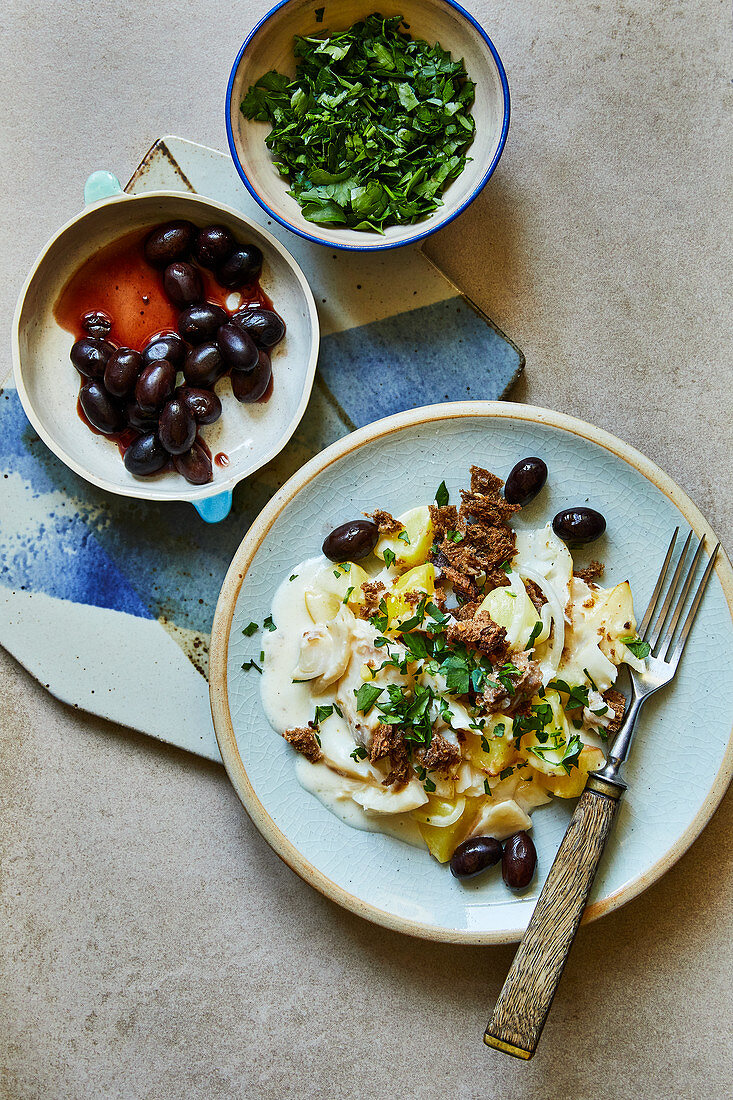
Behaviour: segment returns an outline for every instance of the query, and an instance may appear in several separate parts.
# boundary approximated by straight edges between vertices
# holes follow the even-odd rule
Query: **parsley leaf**
[[[332,705],[316,706],[314,722],[317,727],[320,723],[333,714],[334,709]]]
[[[255,622],[250,622],[249,625],[242,630],[242,634],[247,637],[249,637],[256,633],[259,628],[258,624]]]
[[[366,714],[371,708],[384,689],[372,684],[365,683],[357,690],[355,690],[357,708],[357,712]]]
[[[404,542],[407,546],[411,545],[410,539],[408,534],[406,530],[402,530],[397,536],[397,539]]]
[[[270,615],[266,617],[263,623],[263,628],[269,631],[275,631],[277,628],[273,621],[272,616]]]
[[[440,507],[446,506],[449,502],[449,493],[446,486],[445,481],[442,481],[435,493],[435,502]]]
[[[625,638],[619,640],[631,651],[633,655],[639,659],[644,659],[649,656],[651,650],[648,643],[631,637]]]
[[[355,749],[349,754],[352,759],[356,761],[365,759],[367,755],[366,749],[361,745],[357,745]]]
[[[258,673],[262,674],[262,669],[254,660],[250,660],[242,664],[242,670],[247,671],[254,668]]]
[[[526,646],[525,647],[525,651],[532,649],[534,643],[536,639],[542,631],[543,625],[541,621],[537,621],[533,627]]]
[[[384,551],[384,560],[387,567],[391,567],[395,564],[396,556],[394,552],[391,549],[387,548]]]

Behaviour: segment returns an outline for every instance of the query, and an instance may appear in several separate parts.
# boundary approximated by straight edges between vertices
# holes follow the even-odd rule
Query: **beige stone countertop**
[[[219,1098],[405,1100],[552,1098],[721,1098],[733,1095],[731,793],[691,851],[649,892],[579,934],[536,1059],[525,1065],[485,1049],[481,1034],[514,949],[435,946],[383,930],[340,910],[298,879],[268,848],[242,810],[222,768],[64,707],[0,650],[2,748],[0,754],[0,1098],[12,1100],[215,1100]],[[528,369],[511,396],[582,417],[620,436],[665,468],[703,510],[730,550],[733,530],[731,367],[731,100],[730,14],[727,0],[606,0],[471,0],[468,5],[491,34],[509,73],[513,110],[508,142],[497,172],[475,204],[428,247],[525,352]],[[230,63],[267,0],[146,3],[14,0],[0,11],[2,39],[0,150],[4,268],[0,299],[6,334],[19,285],[41,245],[80,205],[83,182],[92,169],[105,166],[125,180],[154,138],[170,132],[225,149],[223,98]],[[7,338],[0,373],[10,367]]]

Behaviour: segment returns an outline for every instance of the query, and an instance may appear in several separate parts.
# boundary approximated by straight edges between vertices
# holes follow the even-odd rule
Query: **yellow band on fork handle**
[[[485,1044],[507,1054],[524,1060],[528,1060],[532,1058],[534,1052],[528,1051],[522,1048],[499,1039],[487,1032],[483,1035]]]

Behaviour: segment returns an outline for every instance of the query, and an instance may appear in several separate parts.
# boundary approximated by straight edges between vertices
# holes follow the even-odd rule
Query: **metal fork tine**
[[[687,640],[701,600],[714,566],[720,543],[714,548],[694,597],[677,643],[668,663],[672,665],[673,671],[675,670]]]
[[[670,647],[685,604],[686,599],[696,572],[697,568],[704,546],[705,538],[703,534],[700,538],[675,608],[667,629],[661,640],[658,656],[664,660]]]
[[[684,545],[664,602],[658,615],[650,636],[647,640],[652,650],[654,650],[661,634],[675,594],[684,566],[692,536],[692,531],[690,531]]]
[[[665,580],[679,531],[679,526],[674,530],[664,562],[648,605],[642,620],[638,628],[639,637],[643,639],[654,611]]]

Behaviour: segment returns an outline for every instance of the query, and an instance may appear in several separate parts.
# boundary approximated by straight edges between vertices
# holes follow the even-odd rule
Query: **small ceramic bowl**
[[[264,210],[286,228],[311,241],[334,248],[358,251],[379,251],[407,245],[427,237],[456,218],[481,192],[497,165],[506,140],[510,114],[509,88],[503,65],[493,43],[478,22],[453,0],[402,0],[395,4],[375,5],[374,0],[339,0],[323,6],[322,0],[283,0],[259,22],[243,43],[231,72],[226,95],[226,120],[228,139],[234,163],[247,189]],[[477,86],[473,113],[477,128],[464,172],[443,191],[443,206],[416,224],[388,227],[383,234],[340,227],[319,226],[305,219],[297,201],[287,194],[289,185],[276,170],[265,142],[270,123],[248,121],[239,108],[250,86],[268,71],[275,70],[294,76],[293,36],[317,35],[327,30],[343,30],[376,10],[387,16],[402,13],[413,37],[440,43],[455,59],[464,58],[467,73]]]
[[[85,189],[86,208],[59,230],[39,255],[21,291],[14,318],[13,359],[16,387],[25,412],[40,437],[59,459],[90,483],[113,493],[153,501],[189,501],[209,523],[225,518],[230,509],[234,485],[263,466],[285,446],[303,416],[312,387],[319,345],[319,327],[314,299],[303,272],[287,251],[271,234],[230,207],[193,194],[162,191],[128,197],[112,174],[102,171],[91,176]],[[261,284],[286,322],[288,334],[273,354],[274,391],[268,403],[242,406],[233,396],[227,378],[216,387],[223,405],[222,418],[201,433],[213,452],[224,452],[230,460],[226,469],[215,468],[213,481],[203,486],[191,485],[175,472],[165,472],[150,478],[136,478],[126,470],[115,443],[90,431],[77,414],[79,376],[68,358],[75,337],[55,321],[54,306],[69,277],[92,255],[126,233],[173,219],[187,219],[198,225],[224,223],[240,239],[257,244],[265,256]]]

